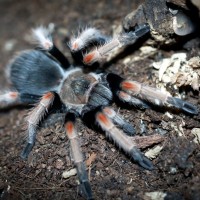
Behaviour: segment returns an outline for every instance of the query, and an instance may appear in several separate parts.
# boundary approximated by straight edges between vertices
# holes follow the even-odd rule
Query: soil
[[[163,135],[164,141],[159,144],[163,149],[152,162],[156,168],[152,171],[145,170],[133,162],[111,142],[107,140],[102,132],[92,130],[79,122],[79,129],[81,136],[81,146],[87,161],[91,161],[88,171],[93,192],[95,199],[115,199],[119,200],[140,199],[153,199],[148,196],[151,192],[159,192],[154,199],[194,199],[200,199],[200,145],[194,142],[194,135],[190,132],[194,128],[200,128],[199,120],[200,116],[189,116],[182,113],[169,112],[171,117],[158,109],[148,110],[119,108],[120,114],[132,124],[136,126],[138,135],[151,135],[159,133]],[[26,135],[24,128],[26,116],[28,112],[27,108],[19,107],[0,111],[0,199],[13,199],[85,199],[81,193],[77,176],[72,176],[67,179],[62,178],[62,173],[74,168],[69,149],[69,142],[64,133],[60,123],[49,126],[45,126],[38,132],[37,141],[28,160],[24,162],[19,155],[23,148]],[[28,41],[30,29],[38,25],[47,25],[51,23],[55,24],[55,42],[70,60],[71,58],[65,43],[80,27],[93,26],[101,29],[104,33],[112,35],[113,31],[120,25],[124,17],[138,6],[142,1],[118,0],[114,1],[98,0],[74,1],[49,1],[45,0],[27,1],[1,0],[0,5],[0,20],[1,24],[0,35],[0,52],[1,56],[0,67],[0,90],[8,89],[10,86],[4,72],[8,62],[17,51],[32,48]],[[130,65],[125,64],[124,60],[138,55],[138,50],[116,60],[111,64],[107,70],[112,71],[130,79],[150,84],[155,86],[151,65],[159,54],[167,55],[173,51],[167,52],[159,50],[158,54],[146,58],[142,61],[134,62]],[[184,98],[199,107],[199,95],[188,90]],[[114,104],[115,110],[119,109]],[[143,122],[141,129],[141,118]]]

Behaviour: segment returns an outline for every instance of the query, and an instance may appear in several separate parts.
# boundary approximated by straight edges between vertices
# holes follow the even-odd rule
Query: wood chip
[[[92,163],[93,162],[95,161],[96,157],[96,153],[92,153],[92,155],[91,153],[89,157],[86,161],[86,166],[90,166]]]
[[[165,137],[164,137],[159,134],[153,134],[155,135],[147,136],[138,136],[130,137],[133,142],[136,143],[137,147],[138,148],[142,149],[146,148],[155,144],[157,144],[163,141],[164,141]]]
[[[62,174],[62,177],[66,179],[72,177],[70,176],[75,176],[77,174],[77,170],[74,168],[68,171],[64,171]]]
[[[193,141],[197,144],[199,144],[200,146],[200,128],[193,128],[191,131],[192,134],[196,136],[195,137]]]
[[[145,156],[149,158],[149,159],[153,159],[157,157],[163,148],[163,146],[159,146],[159,145],[149,150],[145,153]]]

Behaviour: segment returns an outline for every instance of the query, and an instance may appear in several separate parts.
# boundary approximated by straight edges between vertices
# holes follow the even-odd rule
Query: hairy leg
[[[115,74],[111,73],[107,75],[107,82],[108,80],[110,86],[114,92],[118,92],[118,94],[123,101],[127,101],[128,98],[130,102],[132,98],[136,98],[140,100],[144,100],[144,103],[147,102],[157,106],[170,107],[183,111],[190,114],[198,114],[198,108],[192,104],[188,102],[182,100],[178,98],[172,97],[168,92],[164,92],[156,88],[151,87],[136,81],[132,81],[126,80]]]
[[[22,94],[16,91],[8,91],[4,93],[0,93],[0,109],[8,108],[12,106],[26,105],[35,104],[40,98],[40,96],[36,95],[28,94],[24,93]]]
[[[104,107],[102,111],[103,111],[104,114],[108,117],[117,125],[121,128],[122,128],[125,133],[130,136],[133,136],[135,134],[135,130],[133,126],[122,118],[119,114],[118,114],[110,107]]]
[[[133,143],[135,142],[131,140],[129,136],[125,135],[121,130],[117,128],[109,118],[102,112],[97,112],[96,117],[96,121],[99,126],[106,132],[107,137],[112,139],[119,148],[122,148],[124,152],[126,152],[133,160],[144,168],[150,170],[154,169],[153,168],[153,166],[150,160],[143,155],[137,147],[137,144]]]
[[[79,180],[80,182],[85,195],[86,195],[87,199],[89,200],[93,199],[91,187],[89,182],[87,173],[86,168],[81,150],[79,142],[79,140],[77,132],[75,125],[75,118],[74,114],[70,113],[68,113],[65,118],[65,129],[68,139],[69,139],[72,152],[73,161],[74,161],[77,171]]]
[[[65,69],[69,68],[71,66],[69,62],[62,52],[59,50],[53,42],[52,35],[51,37],[51,32],[46,28],[42,26],[41,26],[32,30],[32,34],[33,42],[34,43],[40,47],[42,49],[46,50],[55,58],[60,62],[61,66]]]
[[[24,104],[21,102],[20,95],[18,92],[11,91],[7,91],[9,92],[1,93],[0,94],[0,109],[8,108],[8,107],[17,105]]]
[[[69,45],[71,52],[78,52],[83,50],[84,49],[85,49],[92,44],[105,44],[107,40],[108,42],[108,37],[104,35],[98,30],[94,28],[86,28],[76,37],[74,37],[70,40]]]
[[[91,65],[96,62],[100,62],[114,50],[118,47],[121,47],[133,44],[138,39],[150,31],[150,29],[148,25],[144,24],[139,26],[134,30],[136,31],[125,32],[112,39],[100,47],[97,48],[84,55],[83,62],[87,65]]]
[[[29,115],[27,120],[28,126],[28,136],[27,143],[24,149],[21,154],[21,156],[23,159],[27,158],[33,147],[35,142],[37,130],[37,128],[41,120],[44,116],[53,102],[55,94],[51,92],[49,92],[44,95],[43,96],[39,103],[33,110]]]

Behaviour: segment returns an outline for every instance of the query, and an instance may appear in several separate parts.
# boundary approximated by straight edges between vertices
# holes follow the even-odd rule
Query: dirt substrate
[[[200,128],[199,120],[200,115],[192,117],[179,113],[172,113],[168,115],[158,110],[143,110],[120,108],[119,113],[132,124],[136,126],[138,135],[144,135],[163,134],[164,140],[160,145],[164,148],[152,162],[156,168],[152,171],[144,170],[133,162],[111,142],[107,141],[103,133],[91,130],[79,122],[79,128],[81,135],[81,146],[87,161],[91,161],[88,171],[91,184],[95,199],[113,199],[117,200],[140,199],[151,199],[150,192],[158,192],[156,199],[200,199],[200,153],[199,144],[193,142],[195,136],[190,132],[194,128]],[[37,141],[28,161],[23,161],[19,156],[24,146],[26,131],[24,131],[25,117],[28,112],[26,108],[21,107],[0,111],[0,199],[84,199],[80,193],[77,176],[72,176],[66,180],[62,176],[63,172],[74,168],[69,149],[69,142],[64,133],[62,127],[59,123],[50,127],[43,127],[38,134]],[[121,23],[122,19],[138,5],[140,1],[77,1],[45,1],[39,0],[30,2],[21,0],[17,1],[0,1],[0,20],[1,24],[0,35],[0,52],[1,56],[0,67],[0,89],[9,88],[9,83],[6,79],[4,72],[6,64],[16,51],[32,48],[28,41],[30,28],[40,24],[47,25],[51,23],[55,23],[55,42],[65,53],[68,58],[71,58],[65,43],[80,27],[93,26],[101,29],[107,34],[112,34],[114,29]],[[125,60],[127,57],[131,59],[138,55],[137,51],[119,59],[109,66],[108,70],[137,81],[145,82],[147,84],[155,85],[151,65],[159,53],[166,55],[174,53],[161,51],[143,60],[127,65]],[[186,95],[186,100],[199,106],[198,94],[189,91]],[[141,118],[145,124],[141,126]],[[119,109],[114,104],[115,110]]]

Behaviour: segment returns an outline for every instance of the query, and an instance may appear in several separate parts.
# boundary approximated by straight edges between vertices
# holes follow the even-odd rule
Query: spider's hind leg
[[[122,100],[127,101],[127,100],[131,101],[132,98],[137,98],[140,102],[144,101],[144,106],[146,102],[156,106],[163,107],[171,107],[180,110],[189,114],[193,114],[194,115],[198,114],[198,108],[192,104],[188,102],[182,100],[178,98],[172,97],[168,92],[164,92],[156,88],[151,87],[138,82],[134,81],[125,80],[119,76],[111,73],[107,75],[107,81],[108,81],[111,88],[116,91],[116,90],[119,91],[118,95]]]
[[[75,115],[72,113],[68,113],[65,118],[65,127],[66,133],[70,141],[72,153],[73,160],[75,164],[77,171],[78,177],[82,187],[83,191],[86,196],[88,200],[93,200],[91,187],[89,182],[87,173],[86,168],[81,150],[80,148],[78,135],[76,130],[75,123]]]
[[[110,107],[104,107],[103,110],[102,110],[104,114],[112,120],[113,120],[113,122],[121,128],[122,128],[125,133],[130,136],[133,136],[135,133],[135,129],[131,124],[126,121],[117,113]]]
[[[110,118],[101,111],[99,111],[98,113],[97,111],[95,118],[97,123],[106,133],[107,137],[111,138],[116,144],[118,146],[123,149],[123,151],[127,153],[134,161],[144,168],[148,170],[152,170],[153,168],[153,166],[151,162],[148,158],[143,155],[137,147],[137,144],[132,141],[129,136],[125,135],[124,132],[119,129],[115,126]]]

